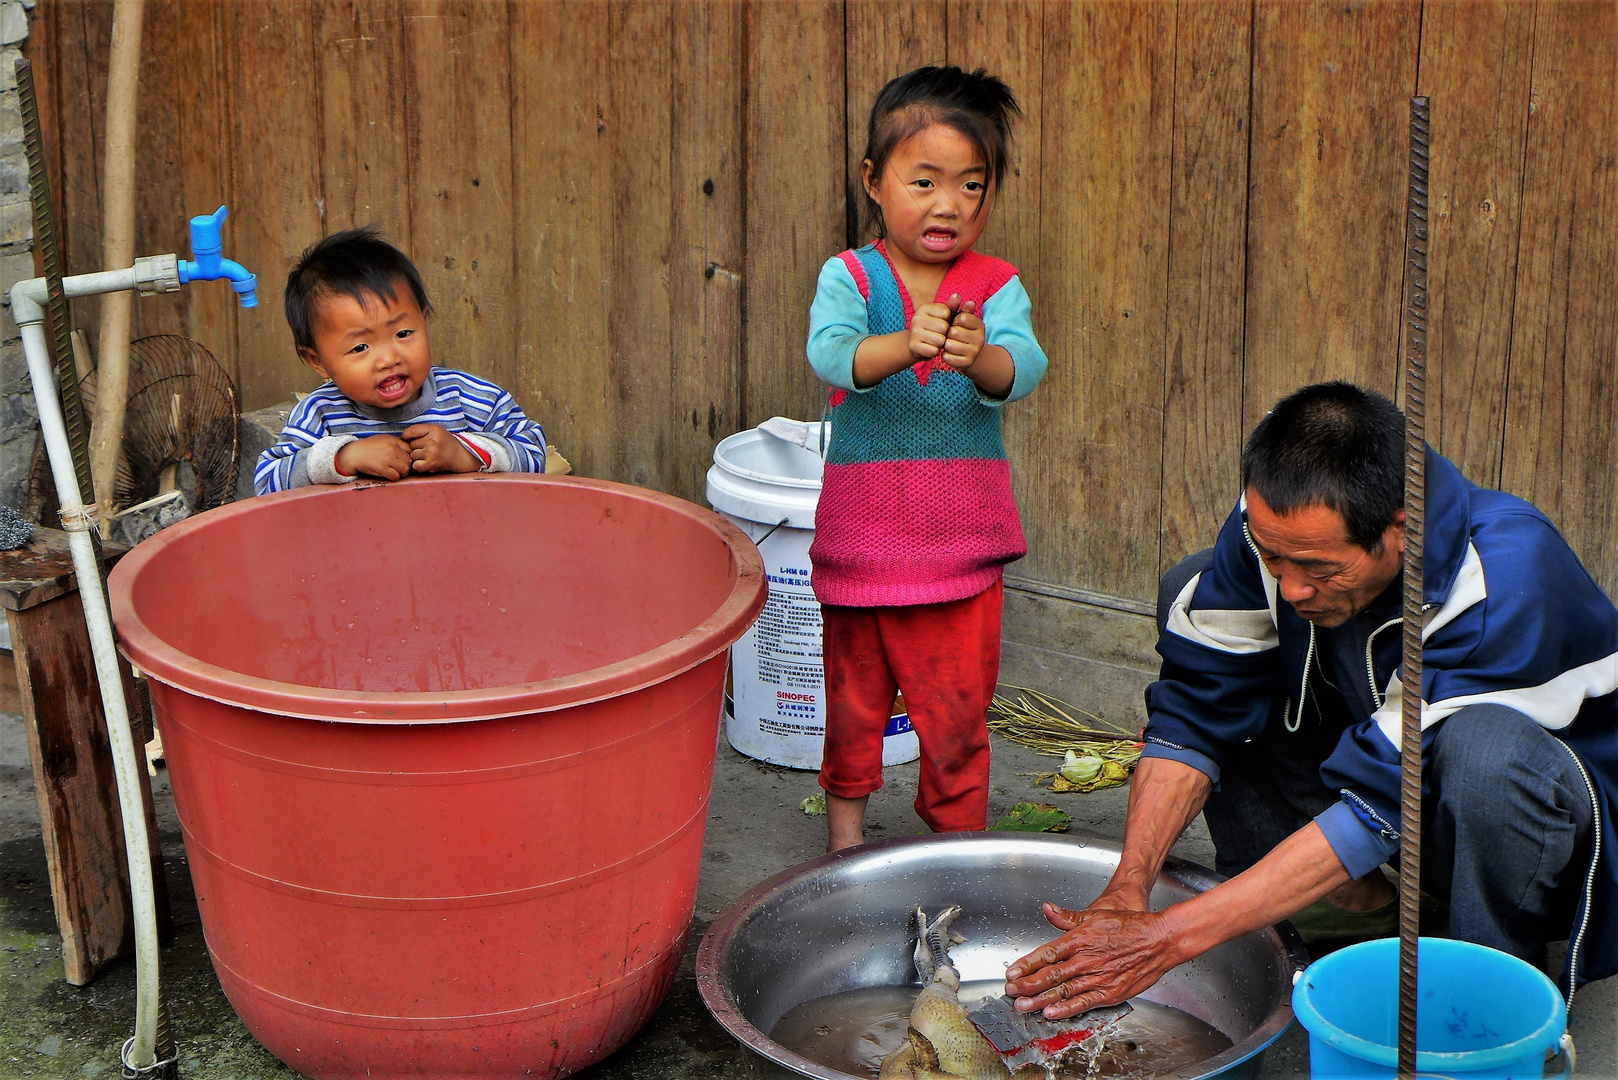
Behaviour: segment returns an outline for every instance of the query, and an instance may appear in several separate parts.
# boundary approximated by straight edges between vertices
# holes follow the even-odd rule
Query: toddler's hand
[[[400,437],[380,433],[342,445],[335,458],[337,470],[347,475],[365,475],[387,480],[398,480],[409,473],[411,466],[409,447]]]
[[[406,429],[400,435],[408,446],[411,469],[417,473],[476,472],[482,467],[482,462],[458,439],[441,426],[428,424],[417,424]]]
[[[931,303],[917,307],[911,321],[908,344],[911,354],[920,359],[928,359],[938,356],[945,346],[953,312],[945,304]]]
[[[967,301],[961,305],[958,295],[951,295],[951,307],[959,307],[947,332],[947,339],[942,348],[942,357],[945,362],[956,369],[964,371],[973,367],[986,341],[984,322],[975,312],[976,301]]]

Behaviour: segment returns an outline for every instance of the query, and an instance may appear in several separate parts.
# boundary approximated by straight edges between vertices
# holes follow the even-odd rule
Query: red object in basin
[[[108,580],[113,616],[126,653],[149,677],[210,955],[229,999],[255,1037],[290,1066],[313,1078],[566,1076],[613,1052],[651,1016],[675,977],[694,904],[729,646],[757,616],[767,595],[761,559],[750,541],[719,515],[667,495],[590,479],[476,475],[294,491],[229,505],[171,527],[129,553]]]

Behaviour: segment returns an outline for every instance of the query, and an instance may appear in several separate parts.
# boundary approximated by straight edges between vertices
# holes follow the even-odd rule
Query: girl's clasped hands
[[[986,340],[985,325],[975,311],[976,302],[969,300],[963,303],[958,293],[950,296],[947,303],[931,303],[918,306],[911,321],[908,343],[911,354],[922,360],[940,357],[952,367],[963,372],[969,371],[977,360]]]

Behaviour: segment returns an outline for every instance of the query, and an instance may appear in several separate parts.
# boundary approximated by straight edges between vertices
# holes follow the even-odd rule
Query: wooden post
[[[20,709],[24,718],[67,980],[76,985],[90,984],[99,965],[134,948],[134,925],[122,819],[104,714],[65,532],[37,528],[32,543],[22,550],[0,553],[0,601],[10,625]],[[147,829],[150,837],[160,939],[170,938],[172,927],[148,773],[140,769]],[[137,747],[151,739],[151,714],[126,662],[119,660]],[[107,544],[102,565],[108,568],[124,550]]]

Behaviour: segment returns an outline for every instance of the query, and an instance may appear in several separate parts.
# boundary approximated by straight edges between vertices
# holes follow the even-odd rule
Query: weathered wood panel
[[[393,242],[408,251],[412,242],[410,211],[411,162],[406,153],[407,91],[404,7],[398,0],[352,0],[317,5],[314,12],[314,44],[319,71],[322,181],[326,231],[332,231],[374,224]]]
[[[1209,545],[1232,505],[1237,487],[1242,440],[1242,386],[1247,217],[1247,171],[1251,86],[1251,5],[1244,1],[1179,3],[1175,49],[1174,119],[1165,340],[1161,543],[1158,570],[1160,576],[1186,555]]]
[[[223,251],[258,275],[257,306],[238,315],[237,348],[242,376],[243,408],[256,409],[314,388],[320,379],[298,360],[282,310],[286,271],[298,254],[324,232],[320,155],[319,78],[313,42],[313,0],[264,0],[220,7],[220,39],[226,52],[226,91],[230,105],[225,121],[236,200]],[[227,285],[215,282],[197,287],[231,294]]]
[[[1506,0],[1488,4],[1471,0],[1429,0],[1425,7],[1419,92],[1431,98],[1433,137],[1430,179],[1429,362],[1436,377],[1428,382],[1427,438],[1475,481],[1491,486],[1499,482],[1506,407],[1507,361],[1511,337],[1512,299],[1516,289],[1524,146],[1534,5]]]
[[[107,54],[111,35],[111,4],[58,4],[53,17],[58,53],[54,69],[61,83],[53,92],[62,139],[61,212],[56,227],[66,274],[95,272],[102,269],[101,192],[103,131],[105,122]],[[70,302],[74,324],[84,330],[93,351],[98,346],[99,300],[84,297]]]
[[[188,218],[213,212],[221,203],[232,207],[224,235],[225,250],[237,259],[240,220],[246,208],[237,205],[227,122],[231,107],[224,70],[226,52],[221,36],[222,11],[207,0],[180,0],[174,10],[173,61],[178,71],[193,73],[190,77],[174,80],[179,167],[172,180],[183,194],[183,218],[166,224],[175,237],[160,250],[173,250],[183,258],[191,258]],[[225,283],[214,283],[178,293],[185,315],[184,332],[209,349],[243,390],[244,375],[256,378],[256,370],[242,371],[236,342],[240,309],[236,294]],[[266,314],[276,319],[278,311],[247,311],[248,326],[258,326]],[[169,77],[168,70],[152,71],[150,78]],[[143,84],[149,75],[143,69]],[[269,268],[259,270],[261,278]]]
[[[519,368],[512,333],[515,311],[514,296],[510,41],[506,7],[469,0],[410,0],[405,9],[405,47],[408,58],[407,151],[412,170],[410,186],[411,251],[438,314],[430,326],[434,363],[467,370],[509,387]]]
[[[713,442],[775,413],[819,417],[825,394],[803,358],[808,309],[820,264],[847,244],[869,103],[884,80],[915,64],[941,59],[1002,74],[1024,103],[1014,174],[1000,194],[981,248],[1020,266],[1053,367],[1034,398],[1007,410],[1007,435],[1032,552],[1015,573],[1050,594],[1132,611],[1149,605],[1160,568],[1209,541],[1231,502],[1241,439],[1276,398],[1309,380],[1339,376],[1394,391],[1401,317],[1406,98],[1419,91],[1435,99],[1432,429],[1438,445],[1481,482],[1501,482],[1545,505],[1610,587],[1618,583],[1613,527],[1614,315],[1614,4],[1490,1],[1082,3],[1054,0],[583,2],[452,0],[286,0],[218,5],[201,0],[151,0],[142,115],[142,250],[184,249],[184,217],[231,202],[226,251],[260,274],[261,307],[240,313],[227,286],[210,284],[136,306],[141,330],[186,328],[237,372],[248,406],[284,399],[315,380],[294,358],[278,304],[287,263],[323,232],[374,219],[419,261],[437,305],[435,354],[506,384],[582,473],[636,481],[698,499]],[[73,271],[99,269],[100,149],[110,2],[42,0],[31,42],[60,144],[64,234]],[[77,322],[94,330],[94,304],[78,303]]]
[[[671,186],[672,100],[671,10],[665,2],[612,3],[609,30],[612,70],[608,136],[611,147],[611,172],[605,177],[613,194],[610,329],[611,390],[616,401],[612,474],[633,483],[667,490],[669,486],[669,407],[670,400],[672,208],[675,196]]]
[[[163,72],[169,57],[182,46],[178,39],[182,0],[152,0],[143,21],[142,62],[142,92],[137,113],[136,146],[144,150],[144,159],[134,171],[136,207],[142,208],[135,220],[134,249],[137,255],[149,252],[183,252],[189,256],[185,190],[173,180],[184,172],[184,146],[181,141],[180,87]],[[132,307],[131,333],[134,337],[185,332],[188,297],[183,293],[137,298]]]
[[[516,341],[519,372],[513,391],[581,474],[611,477],[616,418],[610,384],[609,314],[612,289],[612,230],[611,154],[607,118],[609,107],[608,8],[586,0],[558,5],[518,4],[512,8],[512,52],[527,59],[513,67],[512,111],[513,162],[516,172],[514,225],[518,315]]]
[[[1541,3],[1536,7],[1518,277],[1514,308],[1502,486],[1524,496],[1547,512],[1609,591],[1618,579],[1618,383],[1612,376],[1618,364],[1618,110],[1612,90],[1618,83],[1618,8],[1606,2]]]
[[[1417,2],[1338,3],[1261,0],[1255,10],[1246,309],[1244,433],[1281,397],[1302,384],[1341,377],[1392,394],[1398,361],[1406,178],[1407,99],[1415,89],[1421,10]]]
[[[846,246],[844,12],[840,0],[811,0],[790,4],[751,0],[747,4],[747,98],[746,255],[743,425],[754,425],[775,414],[818,419],[825,404],[825,393],[805,359],[809,309],[820,265]]]
[[[1039,287],[1050,331],[1043,342],[1051,362],[1045,385],[1030,398],[1030,439],[1015,476],[1031,552],[1018,573],[1115,595],[1143,598],[1156,594],[1162,448],[1163,350],[1169,194],[1169,133],[1174,72],[1174,8],[1170,5],[1105,3],[1048,6],[1045,19],[1044,108],[1084,121],[1043,126],[1041,201],[1047,278]]]
[[[743,273],[746,255],[744,212],[744,138],[742,100],[732,89],[745,81],[744,11],[740,0],[720,0],[673,20],[672,125],[674,133],[670,195],[673,242],[669,265],[671,306],[670,377],[666,446],[668,491],[702,503],[713,443],[742,426]]]

